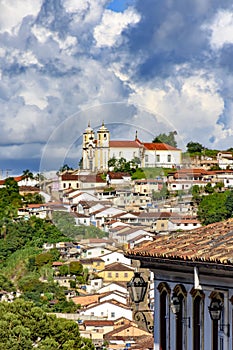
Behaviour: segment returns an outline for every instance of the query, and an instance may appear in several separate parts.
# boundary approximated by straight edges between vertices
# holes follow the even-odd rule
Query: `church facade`
[[[169,168],[178,167],[181,165],[181,150],[164,143],[144,143],[139,140],[136,131],[135,140],[111,140],[109,131],[103,122],[102,125],[96,132],[92,129],[89,123],[83,134],[82,156],[83,158],[83,170],[86,170],[94,172],[101,171],[108,171],[108,161],[113,158],[119,159],[121,158],[125,158],[127,162],[136,159],[140,161],[139,166],[142,167],[165,167]]]

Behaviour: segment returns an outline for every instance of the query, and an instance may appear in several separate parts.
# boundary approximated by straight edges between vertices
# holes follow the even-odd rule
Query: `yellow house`
[[[108,265],[101,271],[98,274],[99,277],[103,278],[103,282],[105,283],[114,281],[115,282],[126,282],[130,281],[134,274],[134,268],[128,265],[117,262]]]
[[[82,264],[84,269],[87,268],[90,273],[94,272],[95,273],[104,269],[105,267],[105,261],[102,259],[98,257],[92,257],[94,258],[84,259],[80,259],[80,263]]]

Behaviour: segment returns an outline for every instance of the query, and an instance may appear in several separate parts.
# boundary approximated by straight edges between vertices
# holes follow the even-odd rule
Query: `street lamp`
[[[217,299],[212,299],[209,307],[208,307],[211,319],[214,321],[219,321],[221,318],[222,313],[223,309],[223,304],[221,300]],[[226,334],[229,338],[230,334],[230,324],[223,324],[221,323],[219,327],[220,327],[221,331],[224,326],[226,329]]]
[[[209,307],[208,307],[211,319],[214,321],[216,320],[220,320],[222,311],[223,310],[223,306],[221,301],[216,299],[212,299],[212,300]]]
[[[127,289],[128,289],[131,300],[136,304],[138,304],[144,300],[147,289],[148,284],[143,278],[139,272],[135,272],[133,278],[127,284]]]
[[[154,327],[153,316],[152,318],[151,312],[147,307],[144,309],[139,309],[139,303],[143,302],[144,301],[148,286],[148,282],[145,281],[139,272],[135,272],[133,277],[127,284],[127,289],[129,293],[130,298],[132,301],[136,306],[136,310],[134,310],[133,317],[136,322],[145,330],[150,333],[153,333]]]
[[[177,295],[173,293],[172,297],[171,298],[171,308],[172,312],[176,315],[179,313],[181,308],[180,301]]]
[[[183,324],[184,322],[189,329],[190,327],[190,317],[181,317],[183,315],[179,315],[179,314],[181,310],[181,302],[182,302],[177,295],[178,294],[173,293],[171,299],[171,309],[174,314],[175,314],[176,318],[180,317],[180,319]],[[186,323],[185,322],[186,320]]]

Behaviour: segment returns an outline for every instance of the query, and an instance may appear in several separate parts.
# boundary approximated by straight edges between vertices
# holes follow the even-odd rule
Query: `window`
[[[114,318],[115,316],[115,312],[111,312],[111,318]]]
[[[201,298],[198,294],[194,299],[193,304],[193,320],[194,324],[193,341],[193,349],[195,350],[199,350],[201,347],[201,331],[200,327],[201,321],[201,311],[200,307],[201,303]]]
[[[124,273],[124,277],[127,278],[128,277],[128,273]]]
[[[116,273],[115,276],[117,279],[119,277],[119,273]]]
[[[122,152],[119,152],[119,157],[122,157]]]
[[[156,162],[160,162],[160,155],[156,155]]]
[[[147,156],[149,155],[145,155],[145,162],[148,162],[149,157]]]
[[[165,289],[160,295],[160,349],[162,350],[166,350],[167,348],[167,318],[166,320],[167,312],[167,292]]]
[[[171,155],[168,155],[167,157],[167,161],[170,162],[171,162]]]
[[[66,188],[66,184],[64,182],[63,187],[64,188]]]
[[[108,272],[108,277],[112,277],[112,273],[110,272]]]
[[[76,188],[79,188],[79,183],[76,183]]]

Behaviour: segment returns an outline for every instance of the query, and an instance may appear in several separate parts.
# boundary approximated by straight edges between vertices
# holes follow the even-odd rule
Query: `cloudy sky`
[[[0,0],[0,125],[1,171],[8,169],[14,174],[28,168],[34,171],[42,171],[56,169],[65,162],[70,162],[71,166],[76,166],[80,157],[80,149],[82,133],[90,119],[93,129],[99,128],[103,119],[111,132],[112,139],[133,139],[137,129],[139,138],[143,141],[148,141],[161,132],[178,131],[177,139],[179,146],[184,149],[188,141],[197,141],[210,148],[225,149],[232,147],[233,114],[233,6],[230,0],[93,0]]]

